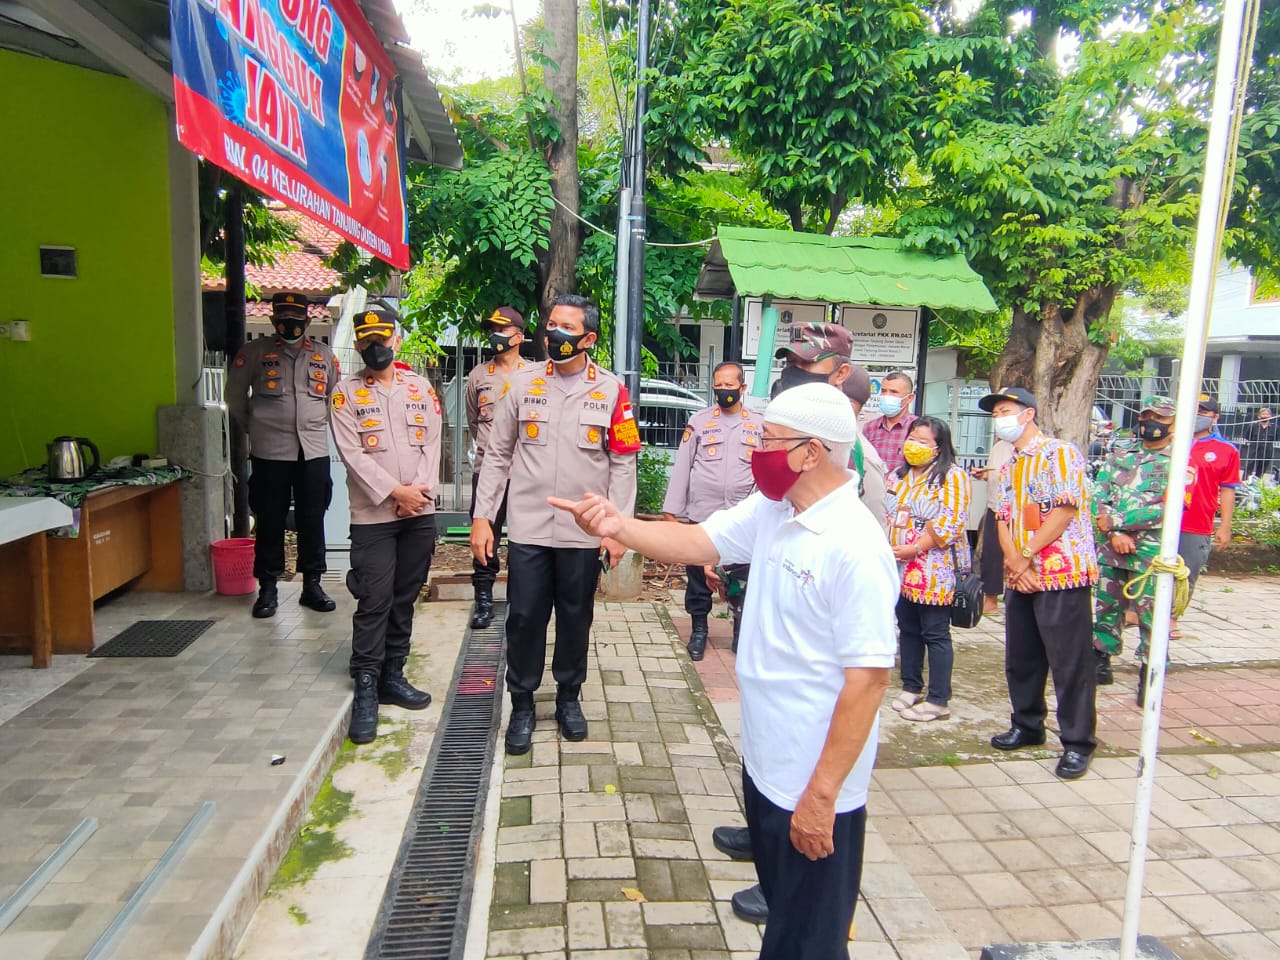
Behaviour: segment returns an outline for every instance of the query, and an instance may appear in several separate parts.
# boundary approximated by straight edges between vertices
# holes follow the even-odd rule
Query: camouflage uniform
[[[1111,518],[1108,532],[1097,531],[1100,573],[1095,602],[1094,646],[1109,655],[1121,653],[1125,609],[1132,605],[1138,615],[1140,636],[1136,657],[1145,663],[1152,622],[1156,579],[1149,578],[1137,600],[1130,600],[1122,594],[1127,583],[1147,570],[1158,556],[1166,492],[1169,484],[1171,443],[1157,450],[1149,450],[1136,438],[1129,444],[1117,448],[1099,471],[1093,500],[1095,521],[1105,514]],[[1119,555],[1111,545],[1111,532],[1122,532],[1134,537],[1137,550],[1131,554]],[[1166,397],[1150,397],[1143,401],[1143,411],[1152,410],[1165,416],[1173,416],[1173,402]]]

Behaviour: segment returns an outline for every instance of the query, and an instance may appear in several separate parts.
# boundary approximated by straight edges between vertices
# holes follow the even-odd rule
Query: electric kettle
[[[100,463],[100,456],[97,446],[85,438],[64,436],[56,438],[47,445],[48,460],[47,471],[49,479],[56,482],[72,482],[82,480],[96,472]],[[87,465],[81,448],[87,448],[93,461]]]

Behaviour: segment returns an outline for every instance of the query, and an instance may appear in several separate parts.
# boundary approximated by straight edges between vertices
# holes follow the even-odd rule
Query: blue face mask
[[[903,406],[903,402],[902,398],[892,395],[881,394],[879,401],[879,407],[882,414],[889,417],[893,417],[902,412]]]

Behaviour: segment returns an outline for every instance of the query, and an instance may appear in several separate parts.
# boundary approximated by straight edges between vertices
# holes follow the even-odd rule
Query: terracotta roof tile
[[[267,299],[275,293],[285,291],[299,292],[315,297],[332,293],[341,288],[341,274],[325,265],[325,261],[332,255],[342,241],[341,237],[299,212],[279,206],[273,205],[271,209],[277,217],[293,226],[298,236],[294,249],[283,256],[274,265],[262,267],[246,264],[246,281],[258,290],[262,298]],[[202,290],[215,291],[225,289],[225,277],[202,274]]]

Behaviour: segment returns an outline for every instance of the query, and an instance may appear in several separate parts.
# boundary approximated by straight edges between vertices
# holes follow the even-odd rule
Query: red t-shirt
[[[1214,520],[1220,503],[1220,489],[1224,487],[1233,488],[1241,484],[1239,448],[1230,443],[1215,437],[1210,436],[1193,442],[1189,459],[1184,510],[1181,527],[1183,533],[1210,535],[1214,532]]]

